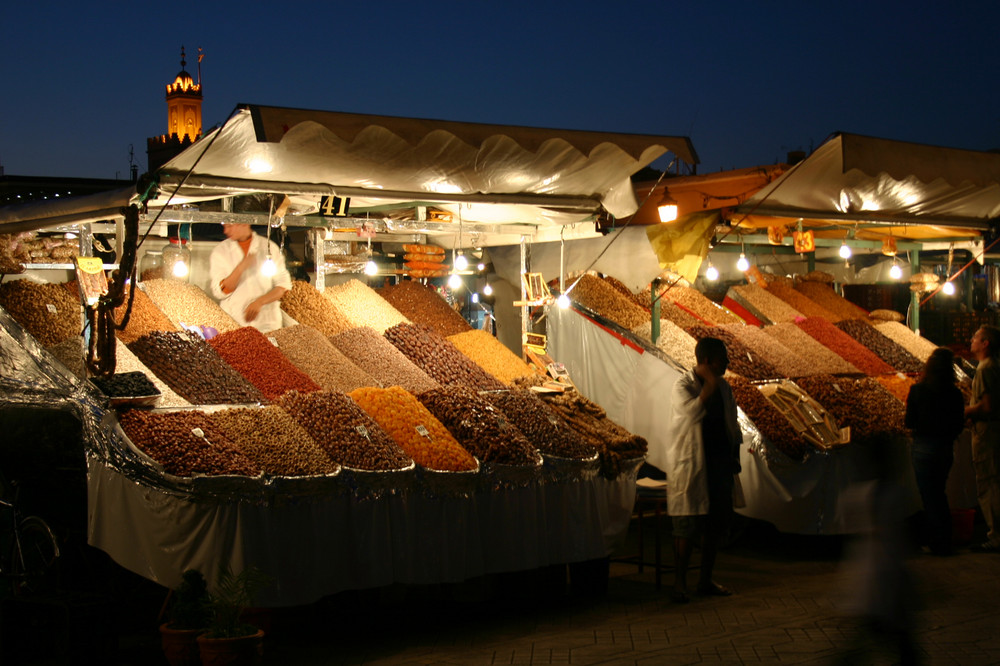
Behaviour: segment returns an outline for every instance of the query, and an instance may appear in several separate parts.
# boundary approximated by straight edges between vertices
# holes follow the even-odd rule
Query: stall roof
[[[948,237],[977,237],[1000,217],[1000,154],[923,145],[838,132],[826,141],[813,153],[741,204],[732,208],[729,218],[743,227],[758,228],[775,225],[796,225],[801,219],[803,227],[815,229],[818,236],[843,237],[853,230],[858,238],[892,236],[917,240],[930,240]]]

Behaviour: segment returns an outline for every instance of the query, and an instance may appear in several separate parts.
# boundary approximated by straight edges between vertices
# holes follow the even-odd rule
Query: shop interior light
[[[897,280],[901,279],[903,272],[901,267],[894,260],[892,265],[889,271],[889,275],[891,279]]]
[[[260,272],[263,276],[268,277],[272,277],[276,274],[277,268],[276,264],[272,258],[268,256],[261,266]]]
[[[946,281],[942,287],[942,291],[944,294],[949,296],[954,295],[956,290],[954,284],[950,281]]]
[[[454,266],[455,270],[460,271],[465,271],[468,267],[468,260],[463,253],[460,251],[454,259]]]
[[[658,215],[661,223],[666,223],[674,221],[678,218],[678,202],[671,197],[667,188],[664,188],[663,195],[657,206]]]
[[[448,280],[448,286],[452,289],[457,289],[462,286],[462,281],[460,276],[456,273],[452,273]]]
[[[373,276],[377,274],[378,270],[378,266],[372,259],[366,262],[364,269],[364,273],[369,276]]]
[[[471,297],[472,304],[473,303],[479,303],[480,299],[479,293],[478,292],[474,292]]]
[[[558,296],[556,300],[557,306],[562,309],[568,309],[570,305],[570,300],[568,296],[564,293]]]
[[[746,272],[750,267],[750,263],[746,257],[745,252],[741,252],[738,260],[736,264],[738,270],[742,272]]]
[[[480,262],[480,263],[477,264],[477,270],[481,272],[485,270],[485,264]]]
[[[847,245],[845,240],[842,244],[839,250],[839,256],[844,259],[848,259],[852,256],[852,252],[851,248]]]
[[[706,270],[706,278],[710,281],[715,281],[719,279],[719,273],[718,269],[714,267],[709,260],[708,266]]]
[[[493,289],[491,285],[487,282],[484,286],[483,289],[483,294],[487,296],[488,296],[492,295],[493,291]]]

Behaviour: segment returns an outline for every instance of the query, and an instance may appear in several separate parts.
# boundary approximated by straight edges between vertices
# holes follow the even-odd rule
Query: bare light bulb
[[[950,281],[946,281],[942,287],[942,291],[944,294],[949,296],[954,295],[955,291],[955,285]]]
[[[479,293],[477,292],[476,292],[472,294],[471,299],[472,303],[479,303],[480,299]]]
[[[370,260],[364,265],[364,274],[369,276],[373,276],[377,274],[378,270],[377,264],[374,261]]]
[[[485,270],[485,264],[483,263],[478,263],[477,266],[477,270],[481,272],[481,271]]]
[[[848,259],[852,256],[852,251],[850,247],[844,242],[839,249],[839,255],[841,258]]]
[[[454,258],[454,266],[455,270],[462,271],[466,270],[468,267],[468,259],[461,252]]]
[[[894,263],[891,267],[889,271],[889,275],[891,279],[897,280],[902,277],[902,270],[900,266]]]
[[[488,283],[486,283],[483,289],[483,294],[487,296],[488,296],[492,295],[493,291],[493,290],[492,286]]]
[[[185,261],[179,260],[174,263],[172,270],[173,275],[178,278],[183,278],[187,276],[189,272],[189,268]]]
[[[715,281],[719,279],[719,273],[718,269],[714,267],[710,262],[706,270],[706,278],[711,281]]]
[[[556,302],[558,307],[562,309],[568,309],[570,305],[570,300],[567,295],[565,293],[558,295]]]
[[[742,272],[746,272],[750,266],[749,262],[744,253],[741,253],[736,265],[738,270]]]
[[[271,277],[275,275],[277,271],[276,265],[273,259],[269,255],[261,266],[260,271],[263,276],[267,277]]]
[[[447,285],[452,289],[457,289],[462,286],[462,281],[460,276],[456,273],[452,273],[449,278]]]

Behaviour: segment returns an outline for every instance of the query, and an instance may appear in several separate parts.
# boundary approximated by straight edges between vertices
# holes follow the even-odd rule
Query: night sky
[[[180,71],[180,47],[187,47],[187,71],[198,78],[197,52],[202,47],[203,118],[205,130],[224,121],[239,103],[542,127],[689,136],[701,158],[700,173],[782,162],[789,151],[809,151],[837,131],[976,150],[1000,149],[1000,49],[996,46],[1000,15],[999,2],[631,2],[315,2],[245,3],[234,9],[215,2],[175,3],[39,2],[6,2],[0,17],[0,58],[4,90],[0,98],[0,164],[7,175],[128,178],[130,145],[141,173],[146,170],[145,141],[166,131],[165,85]]]

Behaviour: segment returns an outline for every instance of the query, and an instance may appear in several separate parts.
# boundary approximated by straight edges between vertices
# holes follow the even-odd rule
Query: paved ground
[[[638,573],[635,565],[612,563],[605,591],[596,572],[581,566],[567,575],[565,568],[490,577],[454,585],[388,588],[335,595],[309,607],[282,609],[259,619],[266,624],[265,663],[286,665],[337,664],[609,664],[833,664],[840,658],[851,664],[894,663],[884,641],[863,633],[849,611],[858,591],[847,581],[849,542],[839,538],[784,535],[756,522],[738,542],[720,554],[717,579],[738,592],[731,598],[694,598],[686,606],[669,600],[670,573],[665,574],[663,589],[656,590],[652,569]],[[920,553],[906,562],[915,580],[914,624],[917,648],[923,664],[1000,664],[1000,625],[996,614],[1000,592],[1000,555],[962,551],[947,559]],[[119,571],[106,592],[114,596],[113,608],[96,606],[89,620],[92,632],[111,634],[115,645],[93,641],[73,657],[41,645],[36,657],[24,657],[22,664],[88,663],[163,664],[155,625],[165,591],[150,583]],[[100,626],[102,612],[116,617],[111,632]],[[647,527],[647,553],[653,555]],[[633,528],[627,548],[635,547]],[[88,662],[87,653],[100,655]]]

